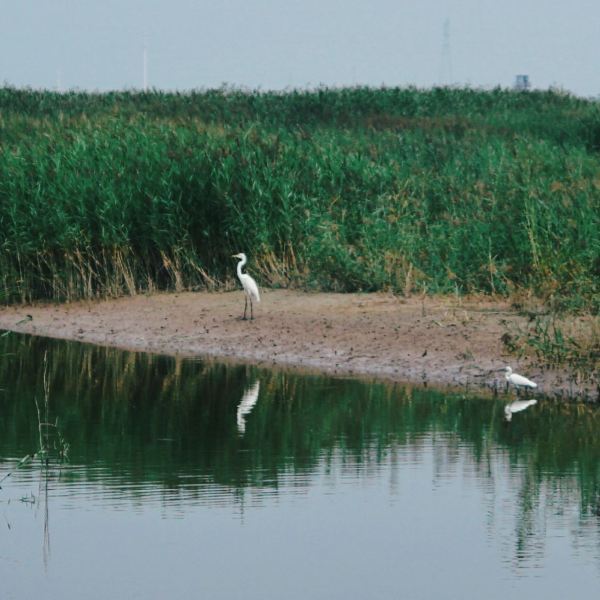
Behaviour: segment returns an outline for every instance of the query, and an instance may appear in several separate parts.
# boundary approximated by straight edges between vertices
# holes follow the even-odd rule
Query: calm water
[[[494,400],[387,385],[312,377],[137,354],[11,335],[0,338],[0,478],[4,477],[0,491],[0,577],[2,598],[87,599],[125,598],[322,599],[544,598],[596,597],[600,589],[600,412],[590,407],[540,402],[504,420],[506,397]],[[44,401],[44,355],[47,351],[48,407]],[[48,451],[17,467],[22,458],[42,448]]]

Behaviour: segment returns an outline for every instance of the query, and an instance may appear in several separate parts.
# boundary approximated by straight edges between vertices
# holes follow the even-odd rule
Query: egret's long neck
[[[237,269],[237,274],[240,279],[242,275],[242,267],[246,264],[247,260],[247,258],[245,257],[241,259],[240,258],[240,262],[238,262]]]

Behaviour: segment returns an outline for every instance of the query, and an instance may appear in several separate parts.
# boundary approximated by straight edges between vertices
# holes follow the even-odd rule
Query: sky
[[[226,85],[263,90],[349,85],[429,87],[448,84],[484,88],[513,86],[516,74],[528,74],[533,88],[545,89],[554,86],[584,97],[600,97],[600,0],[20,0],[0,0],[0,82],[19,87],[90,90],[141,89],[144,84],[144,47],[146,55],[146,80],[150,88],[185,91]]]

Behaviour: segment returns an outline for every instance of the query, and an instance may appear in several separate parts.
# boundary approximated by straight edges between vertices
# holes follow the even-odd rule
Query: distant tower
[[[515,78],[514,89],[518,91],[525,91],[530,89],[530,82],[528,74],[518,74]]]
[[[147,55],[147,46],[145,41],[144,40],[143,55],[143,90],[145,93],[148,89],[148,73],[147,68],[148,64]]]
[[[449,18],[446,18],[443,26],[443,38],[439,81],[440,85],[445,86],[451,85],[453,82],[451,49],[450,40],[450,22]]]

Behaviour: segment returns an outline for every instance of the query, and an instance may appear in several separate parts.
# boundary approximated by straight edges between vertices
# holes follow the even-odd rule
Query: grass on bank
[[[507,295],[529,292],[541,298],[555,310],[600,312],[600,104],[553,92],[517,93],[503,90],[366,88],[265,93],[224,89],[184,94],[144,93],[62,94],[0,88],[0,293],[2,301],[61,300],[130,294],[147,290],[213,287],[233,274],[231,254],[245,250],[262,284],[342,291],[391,290],[400,293],[487,293]]]
[[[519,358],[530,358],[545,368],[554,369],[561,368],[567,371],[572,382],[578,384],[586,384],[590,387],[595,387],[600,392],[600,318],[588,315],[579,317],[553,314],[539,315],[531,314],[528,326],[512,331],[507,331],[501,338],[506,349]]]

